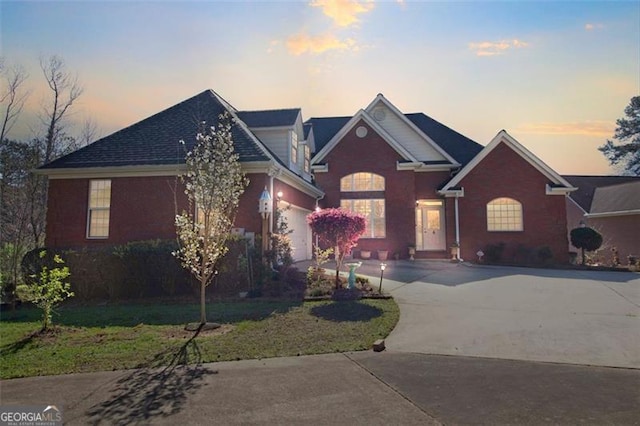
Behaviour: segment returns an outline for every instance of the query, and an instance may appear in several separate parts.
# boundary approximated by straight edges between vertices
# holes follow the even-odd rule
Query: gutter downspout
[[[457,247],[457,257],[460,262],[464,261],[461,257],[460,240],[459,217],[459,205],[458,200],[459,196],[456,192],[455,199],[455,236]]]

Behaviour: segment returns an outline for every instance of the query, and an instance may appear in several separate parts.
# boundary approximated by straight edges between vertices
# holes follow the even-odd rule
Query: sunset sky
[[[69,69],[77,73],[85,91],[75,109],[75,122],[91,116],[104,136],[205,90],[211,88],[240,110],[302,107],[304,118],[355,114],[380,92],[403,112],[423,112],[484,145],[503,128],[558,172],[565,174],[608,174],[614,172],[597,148],[613,135],[615,124],[632,97],[640,94],[640,2],[549,2],[443,2],[421,1],[350,2],[342,0],[274,1],[158,1],[12,2],[0,1],[1,54],[9,64],[21,64],[28,70],[31,93],[22,121],[9,136],[20,139],[32,136],[38,125],[35,114],[47,93],[38,63],[39,57],[57,54],[63,57]]]

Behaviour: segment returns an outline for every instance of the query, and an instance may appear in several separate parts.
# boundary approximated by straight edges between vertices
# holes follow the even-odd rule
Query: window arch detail
[[[343,192],[379,191],[385,191],[385,180],[383,176],[368,172],[358,172],[342,177],[340,183],[340,190]]]
[[[500,232],[511,231],[523,231],[523,211],[521,203],[514,199],[506,197],[501,197],[492,200],[486,205],[487,217],[487,230]]]

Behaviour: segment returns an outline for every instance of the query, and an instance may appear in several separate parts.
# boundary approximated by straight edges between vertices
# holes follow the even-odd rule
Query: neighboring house
[[[176,187],[176,177],[184,168],[184,151],[177,141],[184,139],[189,148],[201,123],[215,124],[219,113],[227,110],[235,119],[234,138],[242,165],[251,182],[241,201],[235,225],[246,232],[260,234],[262,226],[257,200],[266,187],[276,203],[278,191],[283,194],[279,202],[288,220],[296,259],[311,258],[311,235],[304,217],[316,207],[344,207],[367,216],[368,227],[355,252],[362,250],[385,250],[406,259],[411,245],[419,258],[449,258],[452,245],[457,256],[471,260],[490,244],[506,244],[505,260],[509,260],[524,247],[533,250],[548,246],[557,262],[567,262],[567,215],[564,196],[576,189],[503,130],[485,148],[422,113],[403,114],[381,94],[352,117],[313,118],[303,122],[300,109],[261,111],[237,111],[213,91],[209,90],[40,168],[50,178],[47,246],[68,247],[121,243],[133,240],[175,237],[174,218],[176,209],[186,205],[182,190]]]
[[[613,249],[617,249],[621,264],[626,264],[628,255],[640,256],[640,177],[624,176],[563,176],[573,185],[580,188],[567,199],[568,231],[585,223],[602,234],[603,238],[603,245],[597,255],[599,261],[605,264],[611,264],[613,260]],[[577,252],[577,248],[570,245],[570,249]]]

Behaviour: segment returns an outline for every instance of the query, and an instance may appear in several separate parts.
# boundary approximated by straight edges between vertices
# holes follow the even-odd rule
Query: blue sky
[[[15,127],[13,137],[25,137],[35,127],[35,114],[46,93],[37,58],[58,53],[86,87],[73,119],[93,118],[104,136],[209,88],[214,90],[241,110],[301,107],[305,118],[317,116],[353,115],[381,92],[403,112],[423,112],[484,145],[502,128],[562,174],[605,174],[613,172],[597,147],[609,138],[631,97],[640,94],[640,2],[444,2],[311,0],[283,2],[153,1],[0,2],[1,53],[9,63],[20,63],[29,71],[32,91],[22,125]]]

